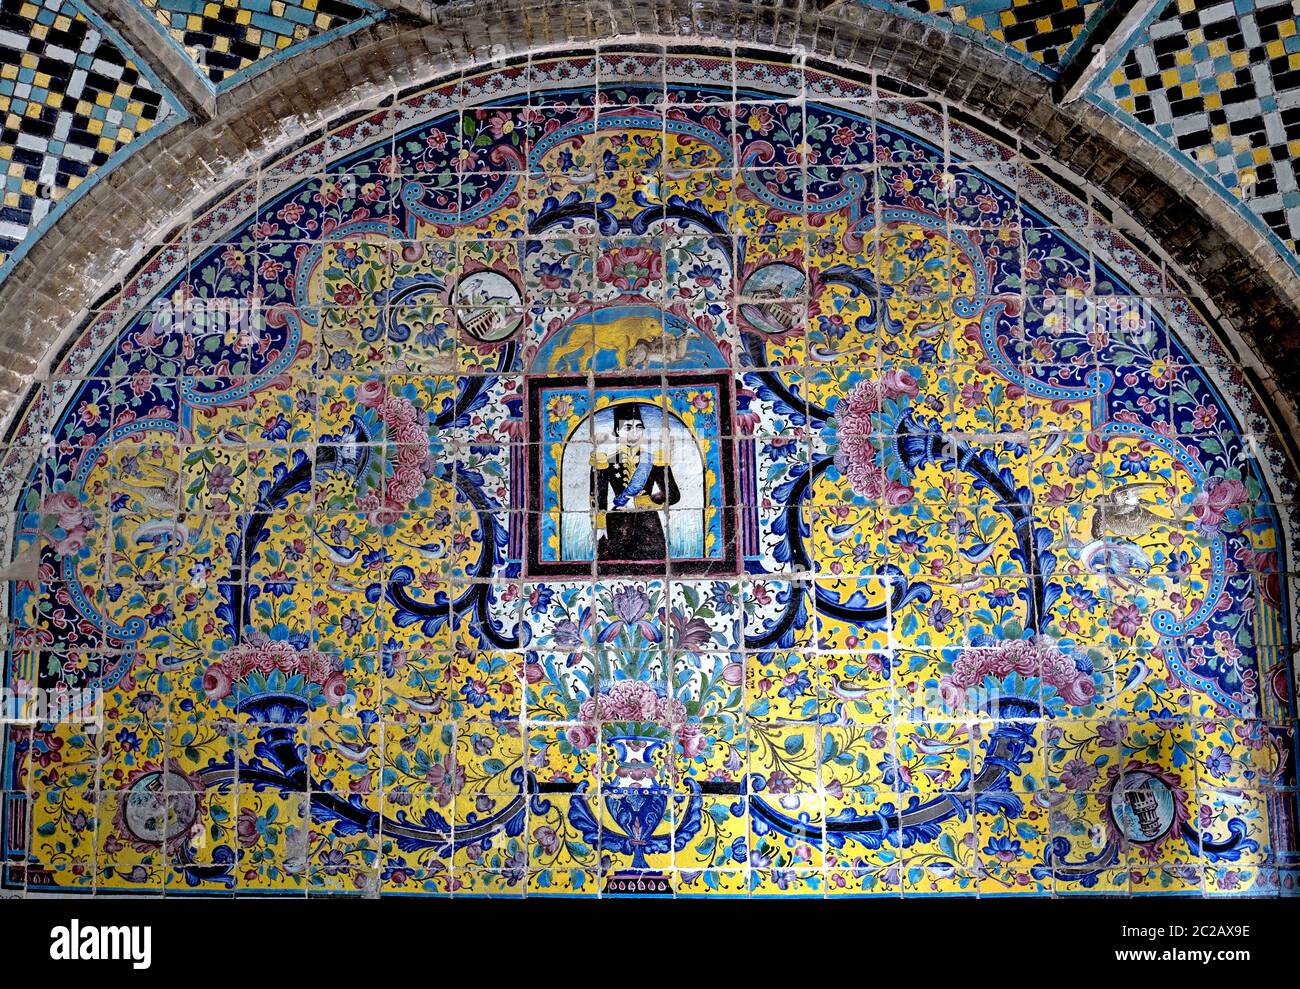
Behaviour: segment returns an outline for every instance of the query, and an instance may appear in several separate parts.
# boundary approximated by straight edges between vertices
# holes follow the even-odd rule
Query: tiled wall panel
[[[6,543],[31,576],[5,585],[5,679],[63,699],[62,719],[7,727],[3,739],[3,884],[40,893],[802,896],[1058,895],[1171,893],[1273,895],[1296,884],[1295,717],[1291,689],[1292,481],[1272,425],[1180,276],[1118,235],[1104,203],[1074,199],[999,140],[950,120],[945,105],[778,63],[610,51],[493,70],[403,98],[264,168],[160,250],[104,307],[31,396],[0,460]]]

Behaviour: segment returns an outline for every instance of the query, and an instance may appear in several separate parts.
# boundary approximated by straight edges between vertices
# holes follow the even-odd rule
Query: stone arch
[[[679,0],[625,4],[602,2],[533,4],[515,0],[493,0],[480,4],[420,10],[428,24],[400,17],[370,25],[217,96],[211,121],[184,124],[123,163],[114,176],[62,217],[0,288],[0,306],[17,315],[3,341],[9,363],[0,369],[0,392],[16,396],[45,369],[58,346],[160,237],[211,197],[213,189],[248,179],[250,166],[307,139],[320,125],[399,90],[481,63],[526,57],[526,53],[613,40],[662,46],[684,35],[729,46],[759,45],[881,74],[966,107],[1017,135],[1027,152],[1056,162],[1114,200],[1133,220],[1133,232],[1147,231],[1202,286],[1221,321],[1241,335],[1231,350],[1263,392],[1274,396],[1291,433],[1296,423],[1287,337],[1300,301],[1300,282],[1271,245],[1216,197],[1199,195],[1198,180],[1099,111],[1082,104],[1056,105],[1048,82],[969,39],[874,7],[805,3],[789,8],[733,0],[704,7]],[[116,219],[129,214],[152,233],[132,236]]]

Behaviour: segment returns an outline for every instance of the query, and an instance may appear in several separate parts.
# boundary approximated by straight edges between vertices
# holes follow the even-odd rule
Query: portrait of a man
[[[730,406],[730,379],[715,372],[674,375],[662,381],[635,375],[611,380],[594,392],[586,376],[539,376],[528,380],[530,498],[537,537],[525,546],[525,573],[536,576],[581,576],[598,575],[649,576],[733,573],[737,567],[734,495],[733,445],[723,438],[731,427],[719,418]]]
[[[651,449],[646,442],[646,431],[640,403],[626,402],[613,407],[615,448],[612,454],[602,451],[592,454],[590,483],[597,559],[602,562],[626,561],[653,562],[666,560],[668,556],[662,510],[682,500],[672,469],[661,448]]]

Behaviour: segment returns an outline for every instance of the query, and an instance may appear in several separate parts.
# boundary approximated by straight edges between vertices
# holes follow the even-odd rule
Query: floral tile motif
[[[667,51],[557,56],[409,95],[269,165],[163,248],[83,330],[7,439],[0,488],[13,493],[9,554],[38,560],[34,578],[7,584],[5,683],[60,697],[63,708],[3,735],[3,885],[35,894],[812,897],[1275,893],[1297,860],[1289,569],[1292,479],[1258,402],[1236,378],[1192,297],[1168,295],[1139,250],[998,143],[909,98],[814,70]]]

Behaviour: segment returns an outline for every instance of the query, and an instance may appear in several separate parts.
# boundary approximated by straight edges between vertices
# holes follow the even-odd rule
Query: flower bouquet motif
[[[594,741],[598,723],[606,724],[606,739],[613,749],[616,761],[614,786],[638,789],[659,786],[657,766],[667,757],[664,749],[669,731],[675,727],[679,732],[685,730],[686,710],[680,701],[667,697],[664,687],[640,681],[625,680],[615,682],[581,704],[579,714],[583,724],[568,729],[570,741],[577,746]]]
[[[305,712],[320,705],[343,706],[350,696],[348,685],[335,659],[308,646],[305,637],[254,634],[225,650],[220,659],[206,667],[200,683],[210,702],[226,704],[241,713],[254,715],[255,719],[272,723],[296,721]]]
[[[685,705],[667,696],[663,686],[635,680],[622,680],[607,687],[581,704],[580,713],[584,724],[568,729],[573,744],[595,740],[597,723],[605,723],[612,779],[606,786],[603,802],[610,823],[602,825],[582,794],[574,796],[569,818],[589,842],[598,840],[607,851],[631,856],[630,869],[609,876],[605,892],[665,893],[671,889],[666,880],[651,868],[648,856],[682,848],[700,828],[701,804],[696,790],[675,827],[665,827],[669,791],[662,778],[664,762],[671,756],[666,747],[672,730],[687,731]]]
[[[383,381],[366,381],[358,390],[358,402],[364,407],[373,411],[386,428],[389,448],[395,451],[392,455],[392,474],[383,485],[382,495],[368,490],[357,499],[357,506],[374,525],[387,526],[396,524],[412,502],[420,496],[428,480],[436,473],[437,465],[429,450],[428,420],[426,414],[408,399],[388,393]]]
[[[962,650],[952,665],[952,671],[941,678],[939,686],[941,700],[947,710],[984,709],[1004,698],[1036,700],[1048,710],[1066,705],[1084,708],[1092,703],[1098,690],[1091,662],[1084,656],[1064,651],[1047,637],[1036,638],[1005,641],[991,647],[973,647]]]
[[[917,397],[920,388],[909,373],[899,370],[886,371],[879,379],[865,379],[858,382],[835,408],[834,415],[837,443],[834,454],[834,465],[855,493],[888,506],[899,506],[911,500],[915,493],[912,488],[889,477],[882,466],[880,452],[873,441],[873,436],[880,431],[876,419],[882,408],[882,402]]]

